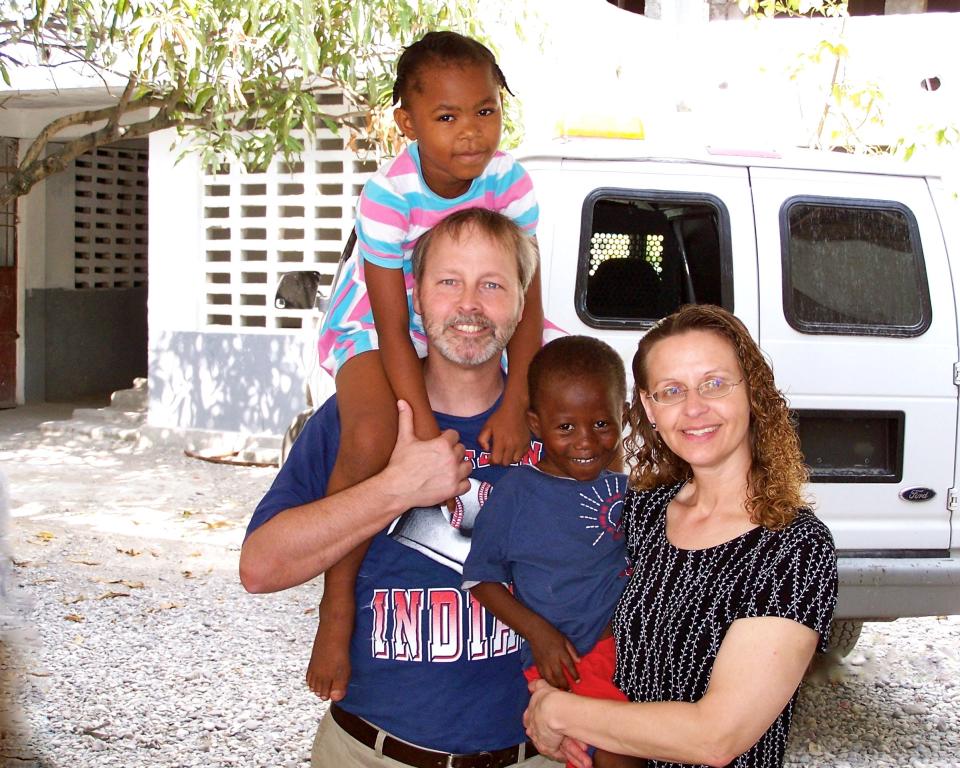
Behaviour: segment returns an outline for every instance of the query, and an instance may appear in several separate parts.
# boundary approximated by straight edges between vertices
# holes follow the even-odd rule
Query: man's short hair
[[[412,255],[412,267],[415,280],[419,281],[424,271],[425,261],[436,238],[446,235],[456,242],[476,232],[484,234],[505,250],[515,256],[519,279],[524,295],[532,281],[539,263],[539,254],[535,240],[524,232],[514,221],[500,213],[482,208],[471,208],[451,214],[419,238]]]
[[[552,385],[561,386],[571,379],[589,379],[602,382],[618,404],[626,400],[626,383],[625,368],[622,358],[611,346],[596,338],[579,335],[558,337],[537,351],[528,369],[528,389],[530,408],[536,410],[538,401],[545,388]]]

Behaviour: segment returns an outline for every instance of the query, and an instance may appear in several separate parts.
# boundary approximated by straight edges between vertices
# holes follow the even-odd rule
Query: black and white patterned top
[[[682,487],[682,483],[641,492],[628,491],[622,518],[633,574],[616,609],[613,622],[617,656],[615,682],[632,702],[697,701],[705,694],[718,650],[730,625],[739,618],[770,616],[790,618],[820,633],[818,649],[825,652],[837,593],[837,563],[833,540],[828,528],[807,509],[800,510],[794,521],[780,532],[758,527],[720,545],[698,550],[681,550],[671,545],[666,536],[666,507]],[[796,693],[758,743],[730,764],[738,768],[779,768],[782,764]],[[650,761],[651,768],[680,764]]]

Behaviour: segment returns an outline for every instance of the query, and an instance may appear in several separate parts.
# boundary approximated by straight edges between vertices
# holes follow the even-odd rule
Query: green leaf
[[[217,92],[213,86],[206,86],[200,89],[194,102],[194,107],[197,113],[202,113],[207,104],[210,100]]]

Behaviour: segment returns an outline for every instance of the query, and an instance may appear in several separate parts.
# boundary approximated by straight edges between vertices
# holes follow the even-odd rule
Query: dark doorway
[[[16,403],[16,355],[17,321],[16,197],[0,208],[0,408],[14,407]],[[18,143],[16,139],[0,138],[0,184],[4,183],[17,165]]]
[[[927,12],[960,12],[960,0],[927,0]]]
[[[852,16],[885,15],[885,0],[850,0],[848,4],[848,13]]]
[[[607,1],[621,9],[631,12],[643,15],[645,12],[645,0],[609,0]]]

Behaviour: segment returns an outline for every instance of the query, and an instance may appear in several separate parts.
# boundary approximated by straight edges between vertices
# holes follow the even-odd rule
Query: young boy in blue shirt
[[[606,469],[612,463],[618,463],[626,388],[624,367],[620,356],[607,344],[586,336],[565,336],[549,343],[536,354],[528,370],[529,426],[544,447],[539,465],[513,468],[500,481],[477,517],[470,554],[464,565],[464,586],[493,614],[527,640],[520,655],[528,681],[542,676],[553,686],[600,698],[627,700],[612,682],[615,660],[610,620],[630,570],[619,522],[627,476]],[[644,760],[597,751],[593,758],[596,768],[646,765]]]

